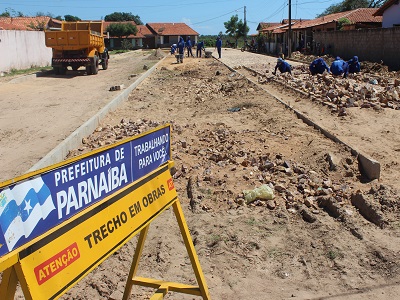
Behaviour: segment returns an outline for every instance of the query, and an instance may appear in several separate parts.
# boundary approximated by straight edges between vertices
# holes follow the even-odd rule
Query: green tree
[[[70,15],[65,15],[64,18],[64,20],[68,22],[72,22],[81,21],[81,19],[79,17]]]
[[[238,21],[238,16],[237,14],[233,16],[232,15],[229,21],[225,22],[224,21],[224,25],[226,29],[225,33],[226,33],[231,37],[235,37],[237,29]]]
[[[246,37],[247,34],[249,30],[249,28],[246,24],[246,27],[244,23],[242,20],[239,20],[238,15],[233,15],[235,16],[231,16],[230,20],[224,23],[225,29],[226,27],[226,33],[230,36],[228,37],[232,37],[236,40],[235,41],[236,46],[240,37]]]
[[[24,14],[20,11],[15,11],[14,9],[10,8],[6,8],[4,12],[0,14],[0,17],[24,17]]]
[[[347,18],[340,18],[338,21],[338,30],[343,30],[344,25],[349,24],[351,24],[351,21]]]
[[[107,15],[104,18],[105,21],[117,22],[128,21],[133,21],[138,25],[143,25],[143,23],[138,15],[133,15],[132,13],[118,12],[114,12],[114,13]]]
[[[35,23],[31,21],[29,25],[26,26],[34,30],[39,31],[44,31],[47,25],[46,25],[45,21],[39,22],[40,21],[36,21],[36,23]]]
[[[359,8],[374,8],[382,6],[385,1],[386,0],[343,0],[342,2],[335,4],[333,4],[330,6],[323,12],[316,17],[320,17],[331,14],[336,13],[353,10]]]
[[[63,19],[61,15],[59,15],[53,18],[56,19],[60,21],[63,21]]]
[[[6,11],[0,14],[0,17],[10,17],[11,15],[9,11],[8,12],[6,8]]]
[[[107,31],[109,32],[110,36],[116,36],[120,38],[129,36],[130,34],[136,35],[137,31],[137,27],[130,23],[113,23],[109,25],[106,30]]]

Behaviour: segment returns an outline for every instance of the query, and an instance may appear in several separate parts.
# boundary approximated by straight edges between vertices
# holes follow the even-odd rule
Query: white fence
[[[0,30],[0,71],[8,72],[12,69],[27,69],[35,66],[42,67],[51,65],[52,52],[51,48],[47,48],[45,45],[45,35],[43,31],[26,31],[4,30]]]

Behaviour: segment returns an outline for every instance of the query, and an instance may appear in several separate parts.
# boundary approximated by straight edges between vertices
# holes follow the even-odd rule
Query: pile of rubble
[[[292,72],[293,77],[286,73],[282,74],[278,72],[276,76],[269,75],[272,73],[274,66],[269,65],[267,70],[258,65],[252,66],[251,69],[255,71],[254,76],[260,76],[258,82],[277,82],[284,85],[289,86],[305,96],[329,106],[335,111],[344,112],[345,108],[351,107],[370,108],[378,110],[388,108],[400,110],[400,77],[398,72],[367,73],[363,72],[354,74],[349,74],[347,78],[336,77],[326,73],[311,76],[308,70],[308,65],[304,65],[296,66]],[[371,72],[374,68],[374,64],[371,64]]]

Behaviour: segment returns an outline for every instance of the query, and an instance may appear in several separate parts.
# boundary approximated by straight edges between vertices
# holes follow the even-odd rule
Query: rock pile
[[[277,77],[269,75],[274,66],[269,66],[269,69],[264,70],[259,65],[255,65],[250,68],[257,71],[254,76],[261,75],[266,78],[265,83],[272,82],[277,82],[289,86],[315,101],[321,102],[322,104],[327,105],[335,112],[342,112],[349,107],[371,108],[378,110],[388,108],[400,110],[400,75],[395,72],[367,73],[363,72],[355,74],[351,74],[346,78],[336,77],[326,73],[313,76],[309,74],[307,65],[297,66],[293,71],[293,77],[286,73],[282,74],[277,73]]]

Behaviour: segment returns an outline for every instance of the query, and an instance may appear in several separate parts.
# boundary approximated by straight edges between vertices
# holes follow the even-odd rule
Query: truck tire
[[[93,76],[94,75],[98,74],[99,68],[99,60],[98,56],[95,55],[93,59],[92,72]]]
[[[67,71],[67,67],[60,67],[59,70],[59,74],[61,75],[65,75]]]
[[[86,66],[86,71],[87,75],[92,75],[92,65],[88,65],[90,66]]]
[[[102,68],[103,70],[107,70],[108,68],[108,58],[106,53],[103,54],[102,64]]]

